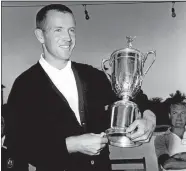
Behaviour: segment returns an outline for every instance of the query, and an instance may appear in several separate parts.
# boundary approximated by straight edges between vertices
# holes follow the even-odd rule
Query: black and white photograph
[[[7,171],[186,171],[186,33],[186,1],[146,1],[1,1],[1,171]]]

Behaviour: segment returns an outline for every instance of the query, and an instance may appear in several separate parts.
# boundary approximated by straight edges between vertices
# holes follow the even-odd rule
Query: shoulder
[[[155,141],[156,143],[161,142],[163,141],[167,143],[167,141],[169,141],[171,134],[171,132],[169,130],[160,135],[156,136]]]
[[[32,80],[37,78],[38,76],[39,69],[38,69],[40,66],[38,63],[34,65],[33,65],[29,68],[20,74],[15,80],[13,86],[19,87],[20,86],[24,87],[22,86],[26,85],[31,84]]]
[[[38,69],[40,65],[38,63],[33,65],[32,66],[23,72],[15,79],[17,82],[27,80],[34,77],[32,77],[33,75],[37,76],[36,72],[37,74],[39,70]]]
[[[8,97],[8,101],[7,101],[9,104],[18,102],[19,98],[20,99],[24,101],[25,99],[24,97],[29,94],[32,94],[33,90],[33,88],[36,84],[34,85],[32,80],[36,78],[38,74],[36,74],[35,69],[36,71],[37,64],[35,64],[18,76],[15,80],[12,86],[10,93]],[[36,80],[35,82],[38,84]]]
[[[155,139],[155,142],[159,142],[160,140],[162,140],[160,141],[165,140],[165,134],[160,134],[162,135],[157,135]]]

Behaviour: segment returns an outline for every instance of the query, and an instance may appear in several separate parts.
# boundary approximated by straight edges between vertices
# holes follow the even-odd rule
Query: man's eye
[[[71,28],[70,31],[71,32],[75,33],[75,29],[73,28]]]
[[[55,29],[55,32],[61,32],[61,29]]]
[[[186,112],[182,112],[181,115],[186,115]]]

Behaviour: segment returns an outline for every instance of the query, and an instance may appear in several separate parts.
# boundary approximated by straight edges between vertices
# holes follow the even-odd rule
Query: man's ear
[[[35,29],[35,35],[39,42],[42,44],[44,43],[44,39],[43,32],[41,29]]]
[[[169,120],[171,117],[170,112],[169,114],[168,112]]]

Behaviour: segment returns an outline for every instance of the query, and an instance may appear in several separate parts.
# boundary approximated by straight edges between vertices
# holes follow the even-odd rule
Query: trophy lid
[[[127,48],[116,50],[111,54],[110,63],[111,64],[113,60],[124,57],[131,57],[138,58],[142,56],[142,54],[139,50],[135,49],[132,47],[132,43],[136,37],[136,36],[132,38],[131,36],[126,36],[127,40]]]

